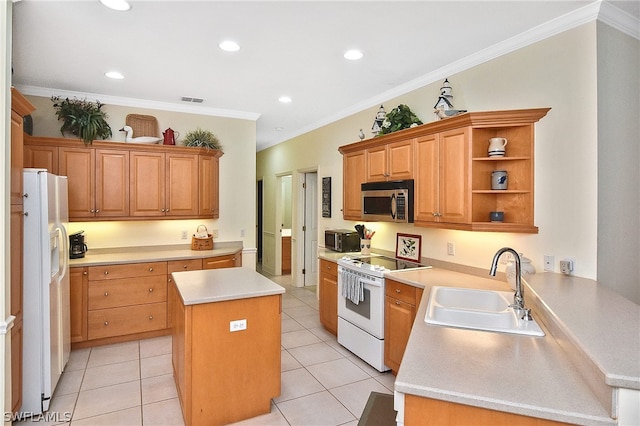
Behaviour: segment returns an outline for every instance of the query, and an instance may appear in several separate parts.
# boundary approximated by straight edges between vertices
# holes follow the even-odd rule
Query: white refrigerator
[[[69,358],[71,346],[70,339],[70,296],[68,234],[68,186],[66,177],[54,175],[43,169],[24,169],[23,177],[25,198],[24,203],[25,218],[24,216],[23,325],[23,388],[21,413],[27,416],[42,413],[48,410],[52,395]]]

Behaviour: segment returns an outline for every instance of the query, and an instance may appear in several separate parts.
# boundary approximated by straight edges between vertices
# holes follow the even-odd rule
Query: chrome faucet
[[[490,270],[490,275],[495,276],[497,269],[498,261],[501,255],[506,252],[510,252],[513,256],[515,260],[515,274],[516,290],[514,296],[514,303],[508,306],[513,308],[522,314],[521,319],[529,321],[532,320],[530,309],[525,308],[524,296],[521,279],[521,260],[519,255],[513,248],[505,247],[497,251],[494,256]]]

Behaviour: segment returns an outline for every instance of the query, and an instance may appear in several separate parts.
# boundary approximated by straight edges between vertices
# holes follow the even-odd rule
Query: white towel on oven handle
[[[364,301],[364,285],[361,278],[359,274],[343,269],[341,272],[342,276],[342,296],[346,298],[355,304],[359,304],[359,302]]]

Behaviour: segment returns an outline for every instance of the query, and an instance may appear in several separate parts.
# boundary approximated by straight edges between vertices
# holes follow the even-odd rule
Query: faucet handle
[[[522,314],[521,319],[525,321],[532,321],[533,319],[531,315],[531,309],[529,308],[523,308],[522,310]]]

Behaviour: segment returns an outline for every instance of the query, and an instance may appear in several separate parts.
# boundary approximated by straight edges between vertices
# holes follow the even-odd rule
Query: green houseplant
[[[391,133],[408,128],[423,124],[421,120],[411,111],[409,107],[403,104],[400,104],[388,113],[387,113],[380,130],[378,136]]]
[[[184,139],[185,146],[196,147],[210,149],[221,149],[221,146],[219,140],[212,132],[208,130],[204,130],[198,127],[196,130],[188,131]]]
[[[62,120],[63,124],[60,129],[61,134],[70,133],[82,139],[87,144],[91,144],[93,140],[98,138],[105,139],[112,136],[112,130],[106,121],[107,115],[101,108],[105,105],[98,101],[92,102],[85,99],[76,99],[62,98],[58,96],[52,96],[51,98],[58,120]]]

